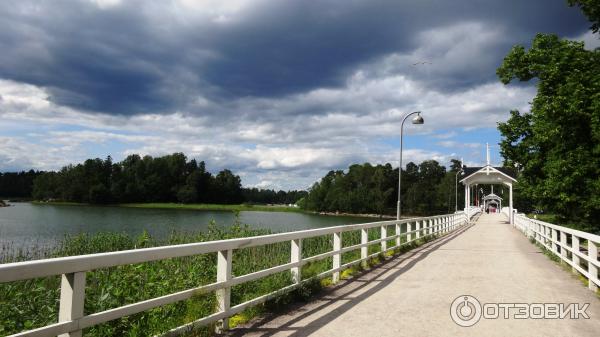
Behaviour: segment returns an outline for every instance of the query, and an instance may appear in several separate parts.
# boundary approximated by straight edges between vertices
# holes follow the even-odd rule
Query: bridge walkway
[[[287,312],[261,318],[230,331],[231,336],[388,336],[597,336],[600,332],[600,300],[572,274],[548,258],[520,232],[509,225],[502,214],[483,214],[476,223],[420,247],[349,280],[343,281],[311,302],[291,307]],[[502,319],[482,319],[472,327],[460,327],[450,318],[450,305],[454,299],[463,294],[472,295],[482,303],[590,303],[587,313],[591,319]]]

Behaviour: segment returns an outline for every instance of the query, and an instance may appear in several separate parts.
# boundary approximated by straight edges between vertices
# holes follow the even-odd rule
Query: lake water
[[[233,212],[160,209],[146,209],[105,206],[81,206],[51,205],[24,203],[14,203],[9,207],[0,207],[0,243],[8,243],[13,246],[41,246],[50,245],[67,234],[104,232],[108,231],[123,232],[137,236],[145,229],[153,236],[158,238],[167,236],[171,231],[204,231],[211,220],[222,226],[230,226],[235,222],[235,216]],[[239,221],[252,227],[270,229],[276,232],[291,231],[348,224],[376,221],[372,218],[344,217],[288,212],[248,212],[244,211],[239,213]]]

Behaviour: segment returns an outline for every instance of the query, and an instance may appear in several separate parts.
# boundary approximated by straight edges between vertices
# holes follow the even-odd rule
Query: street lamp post
[[[458,206],[457,200],[458,196],[457,190],[458,180],[457,180],[459,173],[460,175],[464,174],[464,171],[462,167],[462,162],[461,164],[461,169],[456,173],[455,178],[455,213],[456,213],[458,209],[457,205]],[[466,205],[465,206],[466,208]]]
[[[412,115],[417,114],[412,120],[412,124],[420,125],[424,123],[424,119],[420,115],[421,111],[417,111],[408,114],[402,119],[400,133],[400,144],[399,167],[399,171],[398,190],[397,213],[397,220],[400,220],[401,216],[401,185],[402,165],[402,161],[403,139],[403,127],[404,123],[408,117]]]

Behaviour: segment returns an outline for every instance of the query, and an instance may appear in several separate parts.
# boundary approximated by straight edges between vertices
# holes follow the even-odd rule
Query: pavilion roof
[[[499,196],[493,193],[487,195],[482,199],[485,200],[495,199],[497,200],[501,200],[503,199]]]
[[[509,180],[516,182],[515,176],[513,171],[511,168],[501,167],[494,167],[490,165],[488,165],[481,167],[463,167],[464,174],[464,178],[460,180],[462,182],[478,174],[483,174],[487,175],[488,173],[487,169],[489,166],[489,173],[497,173],[503,176]]]

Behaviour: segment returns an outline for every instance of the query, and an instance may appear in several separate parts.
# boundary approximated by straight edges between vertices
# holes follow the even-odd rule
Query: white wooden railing
[[[561,261],[571,266],[573,270],[584,276],[588,281],[588,286],[590,290],[597,291],[600,285],[600,281],[598,277],[598,271],[600,267],[600,263],[598,259],[598,247],[600,244],[600,236],[530,218],[523,214],[515,214],[514,221],[514,226],[526,235],[545,247],[561,259]]]
[[[168,304],[188,299],[195,293],[217,292],[218,312],[169,331],[166,335],[177,335],[197,327],[219,321],[221,328],[228,328],[228,318],[251,306],[257,305],[283,293],[294,289],[311,279],[301,280],[301,269],[304,264],[332,257],[333,262],[331,268],[313,278],[323,278],[331,275],[334,283],[339,281],[341,271],[353,265],[406,244],[422,237],[449,232],[468,222],[464,212],[437,216],[339,226],[252,237],[149,248],[105,253],[11,263],[0,265],[0,282],[9,282],[49,276],[61,275],[61,283],[60,302],[58,323],[16,334],[11,336],[81,336],[83,329],[105,322]],[[217,276],[214,283],[96,313],[84,315],[86,272],[97,269],[209,253],[217,253]],[[234,250],[270,244],[291,241],[291,259],[289,263],[243,275],[232,275],[232,255]],[[287,270],[291,272],[294,284],[235,306],[230,306],[230,292],[232,286],[251,281]],[[302,240],[309,238],[327,235],[333,235],[333,250],[322,254],[302,258]],[[342,232],[361,231],[361,243],[342,248]],[[341,254],[360,249],[361,257],[354,261],[341,265]],[[380,228],[380,238],[368,241],[368,229]],[[368,245],[381,244],[381,251],[368,255]],[[389,226],[395,226],[395,235],[387,236]],[[396,246],[387,247],[388,240],[395,240]],[[406,224],[406,231],[401,232],[401,224]],[[407,240],[401,243],[401,236]]]
[[[481,208],[476,206],[469,206],[469,207],[465,209],[465,211],[469,220],[471,219],[477,214],[481,212]]]

